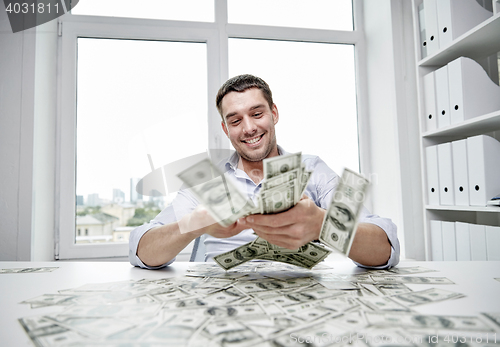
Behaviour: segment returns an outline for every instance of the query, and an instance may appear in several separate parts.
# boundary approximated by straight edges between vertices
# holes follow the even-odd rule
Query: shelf
[[[469,119],[461,123],[437,129],[423,133],[421,137],[428,138],[446,136],[473,136],[493,131],[500,129],[500,110],[489,114],[482,116]]]
[[[491,207],[469,206],[436,206],[426,205],[426,210],[431,210],[452,211],[459,211],[480,212],[487,212],[500,213],[500,207]]]
[[[470,30],[453,41],[450,45],[443,47],[436,53],[421,60],[418,64],[420,66],[443,66],[453,60],[462,56],[468,57],[472,59],[477,59],[488,56],[500,51],[500,42],[499,38],[500,32],[500,13],[498,13],[487,20]]]

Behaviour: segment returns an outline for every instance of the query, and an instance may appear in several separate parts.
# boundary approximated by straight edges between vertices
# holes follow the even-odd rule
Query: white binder
[[[426,148],[426,154],[427,184],[427,188],[428,204],[436,206],[440,204],[439,191],[439,182],[438,163],[438,159],[437,146],[430,146]]]
[[[494,14],[484,8],[475,0],[437,0],[437,11],[439,43],[439,47],[443,48],[449,45],[453,40],[487,19]]]
[[[485,226],[486,239],[487,249],[487,259],[490,261],[500,261],[500,226]]]
[[[450,142],[437,145],[438,155],[438,162],[439,184],[439,197],[440,205],[446,205],[450,206],[455,204],[454,195],[453,172],[452,151],[452,147]]]
[[[467,152],[468,164],[469,186],[470,206],[486,206],[488,200],[500,193],[500,142],[490,136],[484,135],[475,136],[467,138]]]
[[[470,242],[469,227],[468,223],[459,222],[455,222],[456,251],[457,261],[470,261],[471,259]]]
[[[427,55],[429,56],[433,54],[439,50],[439,41],[438,24],[437,9],[436,0],[423,0],[424,8],[426,38],[425,38],[427,50]]]
[[[435,81],[436,95],[437,117],[437,124],[438,128],[449,126],[451,123],[449,108],[449,98],[448,75],[448,66],[446,65],[435,71]]]
[[[423,77],[424,96],[425,106],[425,112],[424,116],[425,122],[424,121],[426,131],[436,130],[437,126],[436,103],[435,79],[433,71]]]
[[[449,108],[451,124],[456,124],[466,120],[500,110],[500,87],[492,81],[485,70],[476,62],[469,58],[461,57],[456,59],[448,64],[449,102]]]
[[[455,206],[469,206],[469,190],[468,175],[467,152],[467,139],[455,141],[452,142],[453,180],[453,186],[455,202]]]
[[[425,58],[427,55],[427,44],[426,39],[425,18],[424,5],[422,2],[418,7],[419,26],[420,32],[420,43],[421,59]]]
[[[430,223],[431,248],[432,261],[443,261],[443,244],[442,240],[441,221],[435,220],[431,220]]]
[[[443,255],[443,261],[457,261],[456,248],[455,226],[455,222],[442,221],[441,224],[442,235]]]
[[[487,259],[486,237],[485,232],[485,225],[470,224],[469,226],[470,236],[471,260],[476,261],[486,261]]]

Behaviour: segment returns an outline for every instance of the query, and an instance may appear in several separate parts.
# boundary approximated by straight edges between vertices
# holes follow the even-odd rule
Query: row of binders
[[[431,248],[432,261],[500,261],[500,226],[489,226],[465,223],[461,222],[449,222],[445,221],[431,220],[430,223]]]
[[[489,18],[493,15],[492,9],[482,7],[477,0],[423,0],[423,2],[419,7],[419,18],[421,49],[422,58],[433,54],[439,50],[449,45],[452,41]],[[489,1],[489,5],[493,4]]]
[[[483,67],[473,60],[465,57],[461,57],[456,59],[444,66],[428,74],[423,77],[424,98],[425,102],[424,109],[425,125],[426,131],[431,131],[437,128],[441,128],[460,123],[469,119],[500,110],[500,87],[493,81],[492,81]]]
[[[486,206],[488,201],[500,193],[500,142],[488,135],[479,135],[460,140],[426,147],[427,189],[429,205],[468,206]]]

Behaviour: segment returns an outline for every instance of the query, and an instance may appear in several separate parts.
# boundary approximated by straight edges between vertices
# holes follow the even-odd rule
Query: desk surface
[[[181,277],[192,263],[182,262],[177,262],[166,268],[158,270],[146,270],[133,267],[127,262],[60,262],[0,262],[0,268],[49,267],[59,267],[55,271],[44,273],[26,273],[0,274],[0,305],[1,309],[0,322],[0,340],[2,346],[33,346],[31,341],[19,323],[17,318],[42,315],[60,311],[60,307],[51,307],[31,309],[29,305],[19,303],[24,300],[30,299],[45,294],[55,294],[60,290],[74,288],[90,283],[101,283],[128,280],[153,279],[159,279],[167,277]],[[438,277],[447,277],[456,284],[442,285],[438,287],[448,290],[465,294],[465,298],[452,300],[414,307],[415,311],[425,314],[460,315],[477,315],[481,312],[500,312],[500,282],[493,278],[500,278],[500,262],[402,262],[399,267],[421,266],[439,271],[412,275],[415,276]],[[325,263],[333,268],[327,271],[337,274],[352,274],[365,272],[364,270],[355,266],[351,261]],[[412,290],[422,290],[435,287],[437,285],[413,284],[407,284]]]

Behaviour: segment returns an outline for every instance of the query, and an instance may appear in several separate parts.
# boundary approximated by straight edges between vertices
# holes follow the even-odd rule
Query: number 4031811
[[[59,3],[56,2],[55,4],[47,3],[48,4],[40,3],[36,4],[34,3],[28,4],[30,3],[14,3],[10,2],[6,8],[6,12],[11,13],[18,14],[23,13],[21,14],[36,13],[59,13],[60,8],[59,7]]]

